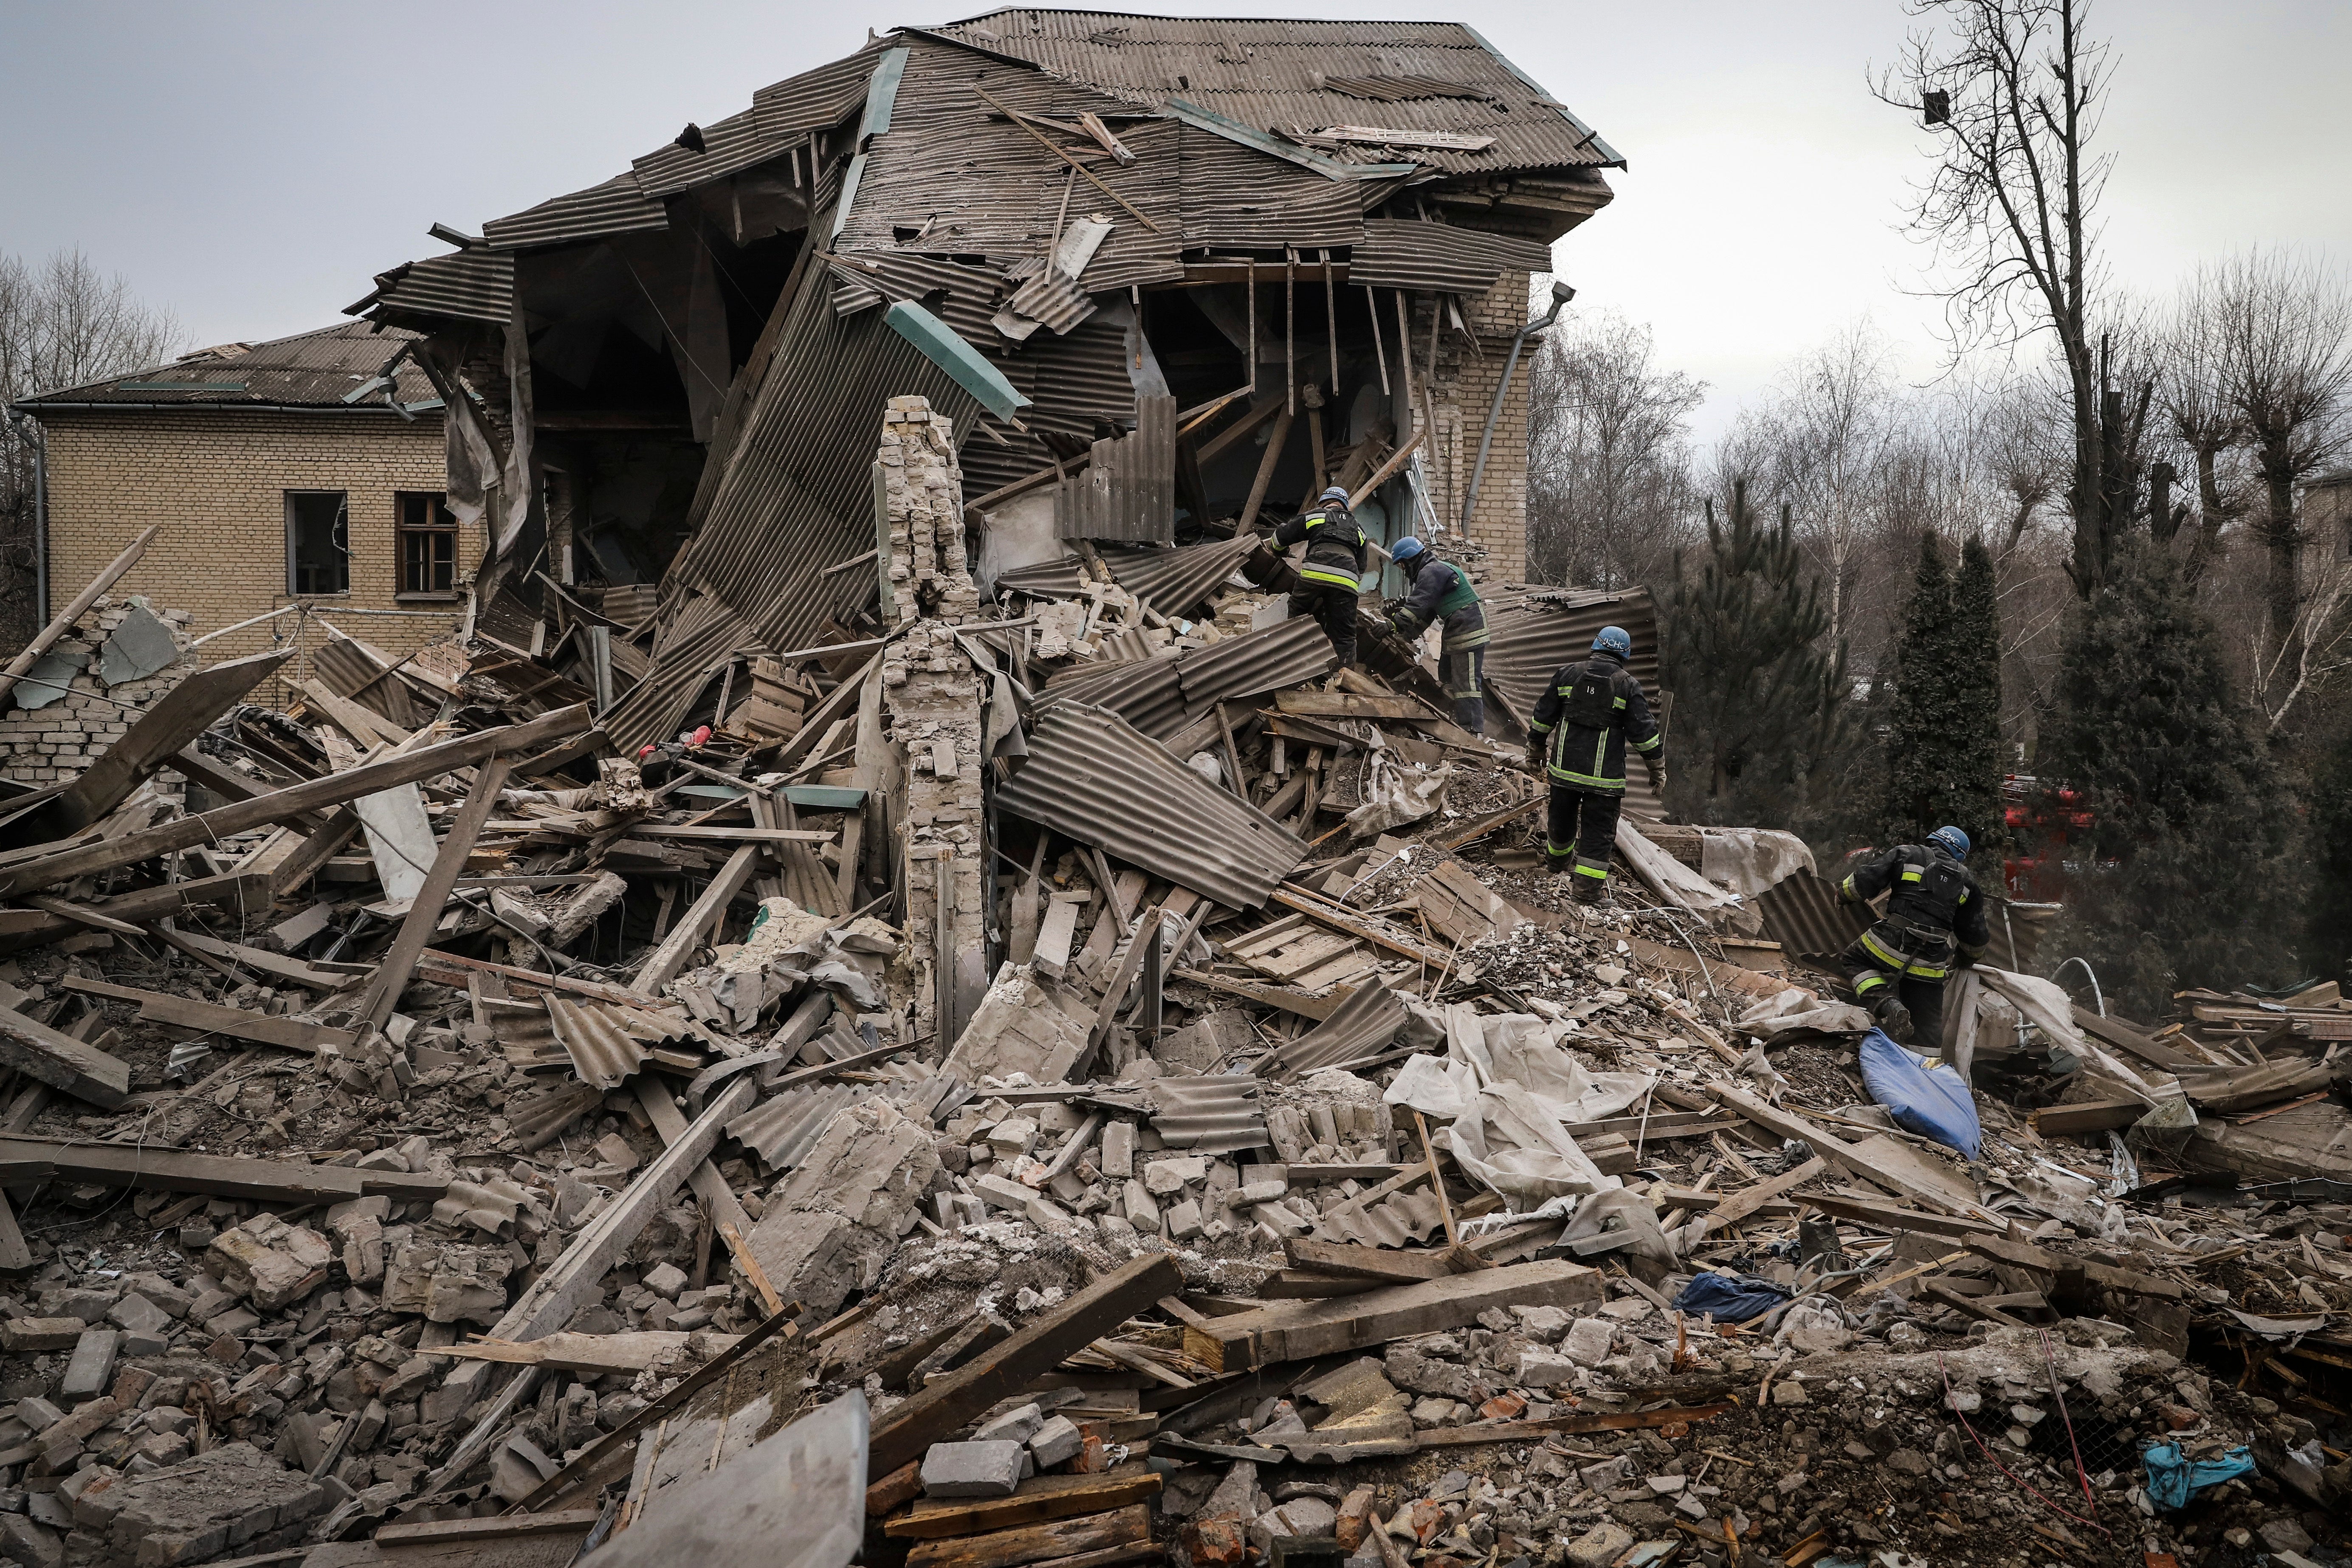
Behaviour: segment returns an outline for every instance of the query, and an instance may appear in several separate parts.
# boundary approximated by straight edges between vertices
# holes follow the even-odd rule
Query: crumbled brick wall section
[[[460,602],[397,600],[395,493],[443,490],[446,474],[441,421],[432,413],[408,423],[393,416],[282,414],[224,409],[199,413],[57,414],[43,419],[48,447],[51,608],[63,605],[152,522],[164,525],[141,560],[112,589],[116,598],[142,594],[188,613],[187,630],[198,637],[289,604],[284,494],[289,489],[345,490],[349,498],[352,592],[316,601],[326,607],[425,613],[406,616],[342,616],[336,625],[395,657],[448,634],[463,616]],[[200,655],[209,664],[257,653],[296,638],[297,615],[206,642]],[[255,700],[286,702],[294,695],[284,683],[309,677],[309,654],[326,636],[315,621],[299,631],[300,656],[255,691]],[[460,571],[479,562],[481,541],[460,534]]]
[[[100,598],[52,651],[86,654],[89,666],[74,677],[64,697],[30,711],[14,704],[13,697],[0,711],[0,774],[26,784],[42,784],[77,776],[126,732],[131,721],[197,668],[196,656],[188,650],[190,613],[148,603],[147,611],[169,628],[183,655],[178,661],[144,679],[107,686],[99,679],[100,647],[134,607],[130,596]],[[163,788],[163,794],[177,794],[177,783]]]
[[[890,531],[889,576],[895,616],[903,623],[929,615],[959,621],[969,616],[978,606],[977,588],[970,574],[963,528],[961,478],[950,418],[933,412],[925,397],[908,395],[888,400],[877,455],[885,487],[884,503]]]
[[[938,963],[958,963],[959,985],[971,1005],[985,983],[985,857],[982,781],[985,690],[979,673],[955,639],[953,626],[975,614],[979,602],[964,552],[961,486],[950,419],[933,413],[926,398],[909,395],[888,401],[877,452],[891,550],[888,570],[897,617],[908,628],[883,655],[884,708],[892,741],[904,758],[905,794],[893,837],[906,848],[908,952],[916,977],[910,1038],[938,1030]],[[939,910],[943,898],[952,910],[952,956],[938,952]]]
[[[1529,274],[1512,271],[1484,295],[1460,303],[1463,322],[1478,340],[1475,351],[1454,326],[1441,296],[1435,310],[1445,312],[1433,377],[1424,377],[1433,308],[1423,303],[1414,320],[1415,384],[1433,427],[1423,455],[1438,514],[1448,531],[1437,546],[1441,555],[1463,561],[1480,583],[1524,580],[1527,567],[1530,363],[1524,353],[1496,422],[1478,498],[1465,532],[1459,526],[1482,432],[1514,336],[1528,319]]]

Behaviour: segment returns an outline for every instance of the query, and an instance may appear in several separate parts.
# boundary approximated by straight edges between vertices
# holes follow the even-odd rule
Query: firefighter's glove
[[[1667,770],[1662,759],[1644,759],[1649,781],[1653,789],[1662,794],[1667,786]]]
[[[1545,766],[1545,738],[1538,736],[1531,736],[1528,741],[1526,752],[1526,761],[1529,769],[1540,773]]]

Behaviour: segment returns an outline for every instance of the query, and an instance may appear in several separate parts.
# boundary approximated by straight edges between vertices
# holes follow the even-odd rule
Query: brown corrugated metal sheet
[[[1349,262],[1349,281],[1354,284],[1477,294],[1486,291],[1507,271],[1544,272],[1551,268],[1549,247],[1541,241],[1416,220],[1368,220]]]
[[[1065,700],[1047,708],[1029,742],[1028,759],[996,792],[999,809],[1036,821],[1147,872],[1232,908],[1256,909],[1305,857],[1306,844],[1286,827],[1183,765],[1183,762],[1108,710]]]
[[[245,346],[242,352],[206,352],[89,385],[46,393],[22,400],[26,404],[185,404],[196,406],[253,405],[344,407],[347,395],[373,377],[416,332],[355,320],[314,331]],[[404,360],[395,372],[394,393],[404,405],[431,401],[437,395],[421,371]],[[386,411],[380,391],[365,401],[378,412]]]
[[[1156,1110],[1151,1126],[1168,1147],[1221,1155],[1272,1143],[1259,1099],[1260,1081],[1254,1076],[1244,1074],[1156,1079],[1149,1085],[1149,1096]]]
[[[1257,538],[1248,536],[1175,549],[1109,549],[1099,552],[1115,582],[1162,615],[1172,618],[1192,614],[1214,592],[1257,547]]]
[[[788,153],[792,141],[765,133],[754,110],[748,110],[701,127],[705,149],[698,153],[674,142],[632,162],[641,190],[656,199],[714,180]]]
[[[1840,900],[1833,883],[1810,872],[1799,871],[1755,897],[1752,903],[1763,919],[1766,935],[1792,955],[1817,960],[1829,959],[1843,952],[1870,923],[1865,912]]]
[[[1290,247],[1338,248],[1360,244],[1364,233],[1363,213],[1371,195],[1360,184],[1339,181],[1235,143],[1195,126],[1181,125],[1178,138],[1183,240],[1188,247],[1229,246],[1261,250]]]
[[[409,315],[448,317],[505,324],[510,317],[514,274],[514,257],[478,247],[404,264],[378,277],[375,294],[350,313],[390,311]]]
[[[875,65],[875,56],[889,45],[876,42],[851,55],[753,92],[753,112],[758,118],[762,137],[779,141],[803,141],[814,131],[839,124],[863,104]]]
[[[671,567],[671,579],[692,584],[730,605],[772,649],[807,647],[828,616],[864,598],[871,585],[851,572],[824,578],[822,570],[871,550],[875,535],[871,468],[888,398],[920,394],[966,434],[980,409],[972,396],[875,311],[840,319],[831,309],[826,272],[811,268],[792,303],[765,375],[751,398],[740,437],[716,484],[704,520]]]
[[[1171,542],[1174,533],[1175,399],[1165,395],[1136,399],[1138,428],[1122,437],[1094,441],[1088,468],[1058,486],[1055,500],[1055,530],[1060,538]]]
[[[1311,129],[1360,119],[1362,100],[1329,88],[1330,77],[1420,77],[1475,86],[1481,99],[1399,100],[1383,115],[1404,128],[1494,136],[1496,145],[1484,153],[1417,150],[1419,162],[1448,171],[1483,171],[1549,165],[1599,166],[1621,162],[1619,154],[1496,53],[1468,26],[1448,23],[1267,18],[1176,17],[1056,10],[1006,10],[929,31],[1148,105],[1179,96],[1258,130]]]
[[[1310,617],[1297,617],[1222,642],[1187,656],[1179,665],[1179,674],[1189,708],[1196,715],[1218,703],[1295,687],[1328,675],[1338,667],[1328,638]]]
[[[1259,1075],[1286,1078],[1322,1068],[1355,1061],[1388,1048],[1409,1016],[1403,1001],[1385,986],[1370,981],[1362,984],[1310,1032],[1261,1059],[1256,1070]]]
[[[1019,285],[1006,302],[1007,308],[1015,314],[1038,322],[1057,334],[1066,333],[1092,314],[1097,306],[1074,279],[1050,267],[1035,273]]]
[[[554,198],[517,214],[489,221],[483,226],[486,242],[495,249],[512,250],[571,244],[612,235],[666,228],[668,217],[663,203],[645,194],[634,172],[626,172],[593,187]]]
[[[1155,739],[1167,739],[1185,725],[1187,710],[1176,654],[1169,653],[1098,668],[1069,671],[1051,679],[1040,696],[1041,704],[1073,701],[1115,711],[1140,732]]]
[[[667,617],[658,631],[647,671],[598,721],[624,754],[675,735],[697,700],[727,660],[762,651],[752,630],[722,602],[709,595],[695,595],[675,617]]]
[[[1327,90],[1378,101],[1402,102],[1425,99],[1460,99],[1488,100],[1492,96],[1489,90],[1468,84],[1423,76],[1375,74],[1361,76],[1327,76],[1323,84]]]

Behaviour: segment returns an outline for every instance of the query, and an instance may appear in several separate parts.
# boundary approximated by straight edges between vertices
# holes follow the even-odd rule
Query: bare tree
[[[2063,371],[2074,456],[2067,496],[2074,531],[2069,574],[2078,594],[2088,598],[2104,581],[2112,550],[2137,515],[2147,389],[2128,395],[2116,388],[2100,333],[2095,214],[2111,160],[2091,150],[2106,89],[2106,46],[2085,32],[2089,0],[1915,0],[1911,13],[1941,25],[1913,34],[1900,65],[1881,76],[1874,89],[1883,101],[1922,113],[1937,143],[1937,165],[1917,192],[1909,216],[1913,231],[1935,243],[1953,277],[1941,289],[1955,350],[1984,342],[2013,344],[2043,331],[2054,339]]]
[[[0,251],[0,408],[27,395],[78,385],[159,363],[172,356],[183,331],[170,312],[141,302],[121,275],[104,275],[79,250],[56,254],[37,266]],[[14,420],[0,420],[0,647],[21,642],[32,630],[34,475],[31,438]]]
[[[2230,457],[2248,436],[2244,416],[2230,393],[2226,293],[2213,271],[2204,269],[2180,290],[2165,330],[2159,398],[2167,433],[2193,464],[2198,529],[2183,567],[2189,582],[2197,582],[2219,556],[2227,527],[2244,513],[2250,500],[2237,480]],[[2169,542],[2182,520],[2167,500],[2151,499],[2151,522],[2158,541]],[[2171,466],[2168,461],[2159,475],[2169,479]]]
[[[1689,418],[1706,396],[1705,383],[1656,366],[1651,331],[1612,312],[1581,313],[1545,343],[1533,370],[1531,421],[1533,486],[1529,543],[1533,574],[1537,580],[1614,589],[1636,584],[1663,587],[1675,544],[1696,526],[1687,437]]]
[[[2318,265],[2252,253],[2210,269],[2200,278],[2213,297],[2221,342],[2220,400],[2238,419],[2264,500],[2254,529],[2266,552],[2267,668],[2283,668],[2294,642],[2321,633],[2303,613],[2311,590],[2303,569],[2305,539],[2295,506],[2297,486],[2341,454],[2352,431],[2352,296],[2340,274]]]

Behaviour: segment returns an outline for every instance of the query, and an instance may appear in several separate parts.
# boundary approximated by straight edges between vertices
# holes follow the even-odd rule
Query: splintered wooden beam
[[[1171,1257],[1154,1254],[1139,1258],[1084,1289],[1016,1333],[880,1415],[869,1436],[869,1472],[886,1474],[919,1457],[934,1442],[966,1425],[1003,1397],[1026,1388],[1032,1380],[1139,1312],[1182,1289],[1181,1271]]]
[[[0,1064],[104,1110],[117,1109],[129,1098],[131,1071],[126,1062],[10,1008],[0,1007]]]
[[[114,837],[0,868],[0,898],[6,898],[219,839],[306,813],[337,806],[367,795],[427,779],[499,755],[529,751],[588,727],[590,712],[584,704],[563,709],[526,722],[486,731],[386,757],[381,761]]]
[[[1442,1279],[1477,1268],[1478,1264],[1460,1259],[1450,1247],[1433,1250],[1390,1250],[1350,1244],[1329,1243],[1295,1237],[1284,1244],[1292,1265],[1319,1273],[1386,1282],[1417,1282]]]
[[[747,844],[737,849],[631,980],[632,988],[648,997],[684,968],[695,947],[721,918],[735,897],[750,880],[761,852],[759,844]]]
[[[316,1054],[323,1048],[342,1052],[356,1045],[357,1034],[309,1022],[149,991],[109,982],[66,975],[58,983],[65,990],[139,1004],[141,1019],[205,1030],[287,1049]]]
[[[1327,1300],[1286,1303],[1216,1319],[1206,1328],[1188,1325],[1184,1331],[1184,1352],[1223,1373],[1367,1348],[1414,1334],[1444,1331],[1475,1321],[1482,1311],[1518,1305],[1550,1305],[1571,1309],[1601,1299],[1601,1275],[1592,1268],[1561,1260],[1506,1266]]]
[[[927,1540],[966,1536],[1103,1511],[1146,1500],[1162,1490],[1162,1479],[1138,1460],[1098,1474],[1045,1474],[1023,1481],[1013,1495],[1000,1498],[922,1499],[885,1524],[884,1534],[902,1539]]]
[[[1111,1568],[1112,1564],[1157,1559],[1163,1550],[1150,1541],[1150,1507],[1139,1502],[1113,1510],[972,1536],[919,1542],[908,1552],[906,1568],[1003,1568],[1041,1562],[1081,1562],[1092,1568]]]
[[[272,902],[268,876],[259,873],[234,872],[140,889],[79,906],[92,913],[136,925],[205,906],[225,906],[236,913],[266,911]],[[46,911],[0,910],[0,952],[43,944],[72,933],[80,924],[76,919]],[[31,913],[36,918],[16,919]]]
[[[394,1011],[439,921],[475,842],[495,807],[511,768],[509,759],[493,759],[478,773],[468,794],[439,846],[394,939],[356,1011],[361,1021],[369,1027],[381,1028]]]
[[[378,1194],[404,1200],[436,1200],[446,1192],[446,1183],[430,1176],[280,1161],[207,1155],[136,1144],[62,1143],[15,1136],[0,1138],[0,1184],[62,1179],[79,1183],[250,1199],[274,1205],[339,1203]]]
[[[1817,1155],[1793,1169],[1723,1197],[1722,1201],[1704,1218],[1702,1237],[1723,1231],[1750,1217],[1772,1201],[1825,1173],[1827,1162]]]

